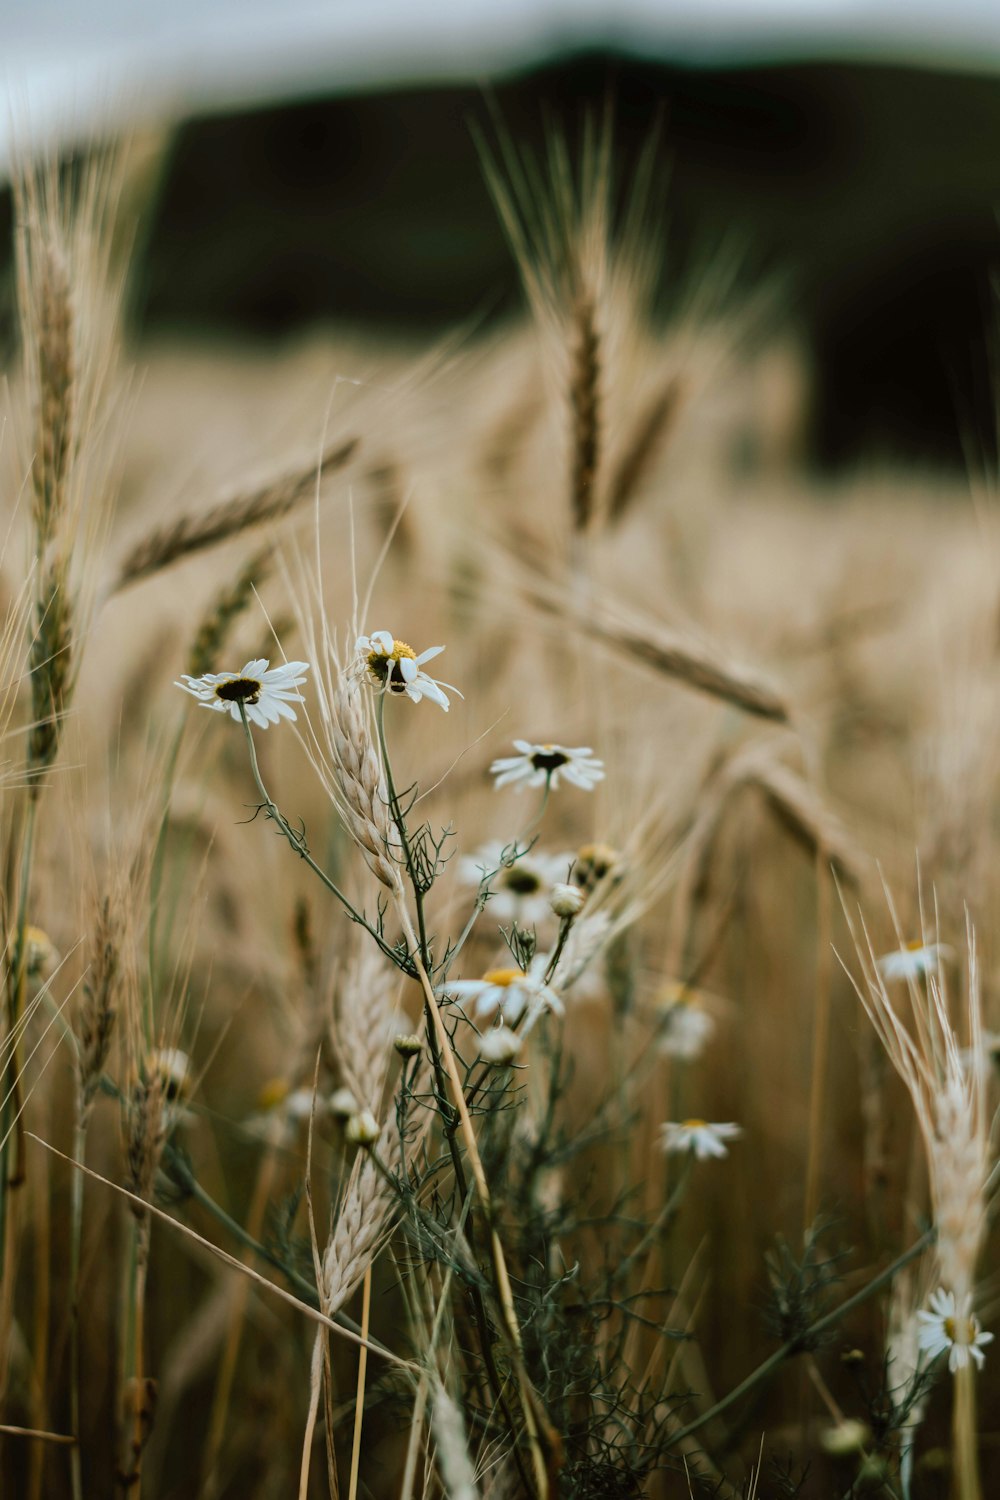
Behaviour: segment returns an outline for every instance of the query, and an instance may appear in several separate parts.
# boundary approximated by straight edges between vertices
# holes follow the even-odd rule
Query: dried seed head
[[[339,805],[348,831],[354,839],[373,874],[395,896],[401,889],[400,874],[392,858],[392,850],[398,839],[388,813],[389,798],[380,761],[357,688],[344,678],[335,689],[330,706],[330,746]]]
[[[108,1053],[118,1011],[121,980],[121,947],[122,935],[120,917],[110,898],[106,897],[98,905],[97,920],[92,940],[90,966],[83,984],[83,1003],[81,1008],[78,1059],[79,1080],[85,1108],[90,1105],[98,1088]]]
[[[149,1069],[148,1076],[136,1078],[127,1102],[126,1131],[127,1187],[137,1197],[148,1201],[151,1195],[153,1183],[164,1145],[164,1113],[165,1093],[163,1076],[154,1066]],[[130,1201],[131,1212],[141,1221],[145,1216],[145,1210],[137,1203]]]

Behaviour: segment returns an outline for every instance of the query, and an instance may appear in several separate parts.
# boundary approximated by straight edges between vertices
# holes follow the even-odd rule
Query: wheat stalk
[[[281,519],[314,493],[317,483],[321,478],[346,466],[358,449],[359,439],[351,439],[325,449],[318,462],[295,468],[257,488],[243,489],[206,512],[183,514],[174,522],[155,528],[137,542],[121,563],[109,593],[114,594],[141,580],[160,572],[182,559],[220,543],[255,526]]]

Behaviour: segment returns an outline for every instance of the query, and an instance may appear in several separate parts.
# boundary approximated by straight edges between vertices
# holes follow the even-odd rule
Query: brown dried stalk
[[[121,963],[122,922],[120,912],[108,896],[98,904],[89,972],[84,981],[79,1025],[80,1029],[77,1061],[81,1102],[84,1121],[99,1086],[118,1010]]]
[[[620,523],[629,510],[662,447],[671,433],[682,403],[683,386],[679,376],[671,375],[640,412],[609,483],[606,511],[608,525]]]
[[[394,1106],[386,1113],[389,1123],[376,1143],[381,1168],[374,1163],[368,1151],[359,1152],[347,1187],[342,1205],[322,1259],[321,1276],[322,1307],[328,1317],[342,1307],[360,1283],[382,1245],[400,1208],[399,1194],[387,1178],[396,1175],[403,1166],[403,1147],[399,1131],[395,1127],[396,1111]],[[408,1092],[417,1097],[430,1088],[430,1066],[424,1061],[417,1077],[411,1080]],[[433,1118],[432,1111],[424,1111],[414,1138],[407,1144],[411,1152],[417,1149]]]
[[[570,504],[574,530],[580,533],[586,532],[594,520],[600,443],[600,398],[601,344],[595,320],[595,304],[592,296],[584,293],[577,297],[572,318],[572,358],[568,393],[571,415],[571,440]]]
[[[357,451],[359,439],[351,439],[325,450],[318,462],[296,468],[257,488],[241,491],[202,514],[184,514],[170,524],[156,528],[139,541],[127,555],[110,590],[112,594],[165,569],[181,559],[217,544],[254,526],[281,519],[314,492],[318,478],[344,467]]]
[[[136,1078],[128,1098],[126,1120],[126,1141],[127,1191],[135,1196],[129,1199],[130,1210],[140,1223],[145,1217],[145,1208],[138,1200],[149,1200],[165,1140],[164,1124],[165,1086],[161,1070],[150,1064],[146,1076]]]
[[[391,1022],[398,1009],[396,1001],[400,975],[367,940],[358,949],[339,987],[333,1028],[332,1041],[344,1078],[360,1108],[378,1113],[391,1049]]]
[[[386,888],[395,894],[401,890],[400,874],[390,855],[393,841],[388,806],[389,798],[380,759],[374,745],[367,718],[362,708],[358,688],[344,676],[334,689],[329,704],[322,703],[325,726],[328,732],[338,806],[348,831],[359,847],[371,871]]]
[[[40,587],[36,607],[36,629],[30,648],[30,678],[33,722],[29,733],[26,773],[33,799],[38,797],[47,772],[57,756],[61,724],[71,696],[74,674],[72,600],[66,568],[57,562],[49,569]]]
[[[33,301],[36,384],[36,450],[32,470],[33,514],[41,551],[45,549],[66,506],[66,480],[70,461],[74,408],[74,332],[70,280],[65,254],[53,239],[31,239],[32,264],[23,289],[23,297]],[[22,317],[30,327],[28,310],[22,302]]]

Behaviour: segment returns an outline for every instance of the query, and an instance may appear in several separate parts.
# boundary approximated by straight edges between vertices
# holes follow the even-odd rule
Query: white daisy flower
[[[660,1028],[657,1035],[657,1045],[663,1054],[685,1061],[692,1061],[698,1058],[715,1031],[715,1021],[705,1009],[697,992],[679,984],[669,986],[662,997]]]
[[[419,703],[424,696],[448,712],[449,700],[443,689],[444,685],[457,694],[457,690],[449,684],[442,684],[420,669],[423,665],[439,655],[445,648],[441,646],[431,647],[417,655],[407,643],[394,638],[390,632],[380,630],[357,639],[354,670],[356,676],[366,676],[383,690],[395,693],[405,693],[413,702]]]
[[[195,696],[203,706],[222,712],[228,712],[236,723],[241,723],[240,704],[244,706],[248,719],[263,729],[283,718],[294,721],[297,716],[290,703],[304,701],[302,695],[294,690],[303,683],[310,664],[299,661],[288,662],[269,670],[268,659],[256,659],[247,662],[240,672],[210,673],[198,678],[185,675],[174,684]]]
[[[514,740],[514,747],[519,753],[515,756],[497,759],[492,763],[491,772],[496,778],[496,788],[510,784],[530,788],[548,785],[554,790],[558,788],[560,776],[583,790],[591,790],[605,775],[602,761],[593,757],[591,747],[568,748],[554,744],[532,744],[523,740]]]
[[[953,1373],[969,1364],[971,1358],[980,1369],[985,1361],[984,1348],[995,1338],[991,1332],[982,1332],[978,1319],[972,1315],[967,1298],[958,1308],[955,1293],[939,1288],[930,1299],[931,1311],[918,1311],[917,1317],[921,1325],[919,1333],[919,1346],[932,1360],[947,1350],[949,1354],[949,1370]]]
[[[534,850],[521,854],[514,862],[503,863],[504,849],[509,847],[497,841],[485,845],[476,855],[463,858],[459,868],[459,877],[464,885],[479,887],[487,875],[491,875],[488,912],[500,922],[516,921],[521,928],[539,925],[551,916],[550,898],[556,883],[565,877],[571,862],[571,855],[552,855]]]
[[[442,992],[458,1000],[464,1009],[464,1002],[471,1001],[476,1020],[486,1020],[499,1014],[504,1022],[514,1026],[526,1013],[538,1014],[547,1009],[560,1016],[564,1014],[564,1007],[558,995],[542,982],[547,960],[541,958],[533,961],[528,971],[514,967],[489,970],[480,980],[454,981],[442,986]]]
[[[951,955],[951,949],[940,943],[925,944],[921,941],[915,941],[878,958],[876,964],[880,977],[886,982],[915,980],[937,971],[941,960]]]
[[[709,1123],[702,1119],[693,1118],[680,1122],[668,1122],[661,1127],[661,1147],[668,1154],[691,1153],[699,1160],[727,1157],[728,1152],[724,1142],[742,1136],[742,1129],[734,1123]]]
[[[191,1060],[187,1053],[177,1048],[162,1048],[154,1051],[152,1058],[152,1067],[161,1079],[164,1091],[164,1096],[168,1103],[173,1104],[187,1097],[190,1091],[192,1068]]]

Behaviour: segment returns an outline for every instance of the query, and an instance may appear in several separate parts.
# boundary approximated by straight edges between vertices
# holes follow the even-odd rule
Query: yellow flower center
[[[921,951],[925,946],[922,939],[916,939],[906,943],[906,951],[915,953]]]
[[[525,971],[515,968],[507,968],[505,969],[495,969],[487,972],[483,977],[483,982],[501,988],[505,988],[524,980],[526,976]]]
[[[702,1129],[707,1126],[707,1121],[700,1118],[691,1118],[682,1121],[682,1127],[689,1130]]]
[[[259,701],[259,697],[262,686],[261,682],[255,679],[244,677],[238,677],[217,685],[214,690],[216,698],[226,701],[243,701],[254,705]]]
[[[405,692],[406,681],[400,670],[399,663],[403,658],[414,660],[417,654],[407,643],[394,639],[392,651],[386,655],[377,650],[370,652],[367,658],[367,664],[374,678],[381,683],[386,683],[392,692]]]

